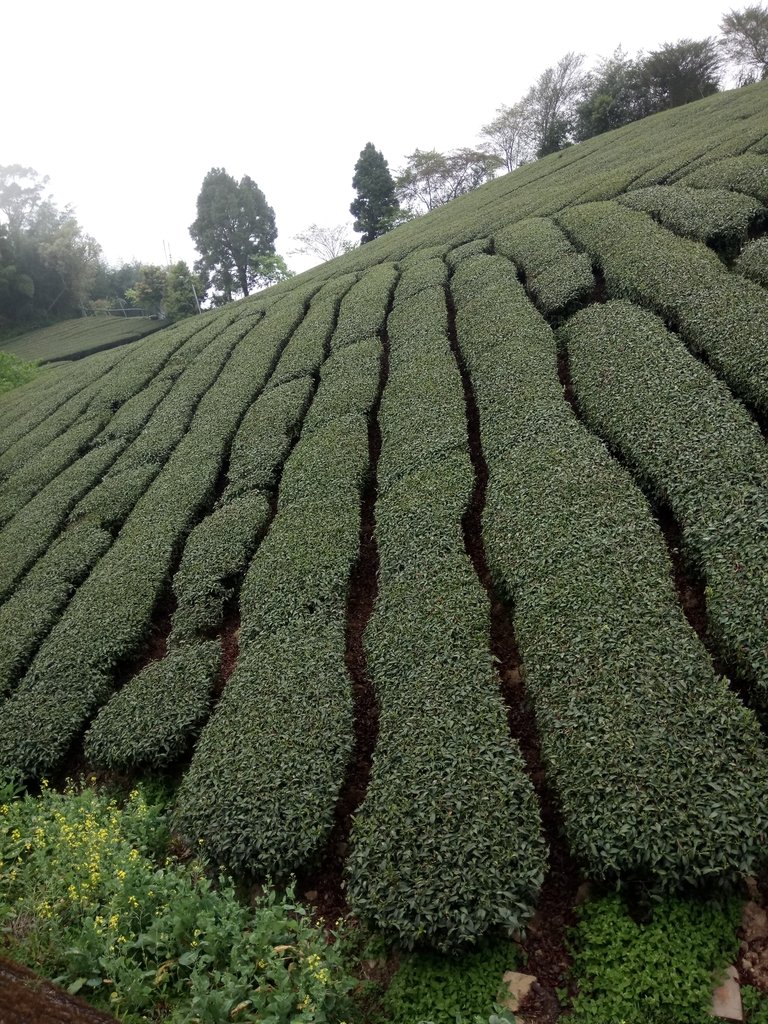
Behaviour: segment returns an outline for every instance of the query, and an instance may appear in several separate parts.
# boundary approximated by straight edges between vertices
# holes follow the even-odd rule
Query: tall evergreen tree
[[[401,210],[395,196],[395,184],[383,154],[369,142],[362,151],[356,165],[352,184],[357,193],[357,197],[350,206],[350,211],[355,218],[354,230],[362,233],[361,244],[368,242],[381,235],[393,227]]]
[[[231,301],[234,293],[241,293],[247,296],[256,282],[254,260],[261,256],[273,255],[277,234],[274,211],[267,203],[264,194],[250,177],[246,176],[238,182],[222,168],[212,168],[204,180],[197,202],[197,217],[189,230],[201,257],[195,268],[206,273],[214,287],[220,291],[224,301]]]

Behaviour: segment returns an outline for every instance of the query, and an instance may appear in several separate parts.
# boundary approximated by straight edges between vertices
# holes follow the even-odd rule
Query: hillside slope
[[[0,401],[0,771],[30,780],[56,772],[74,755],[113,770],[185,767],[175,825],[191,844],[201,838],[214,861],[262,878],[324,870],[343,874],[351,910],[405,942],[451,947],[498,925],[512,933],[533,912],[555,849],[595,880],[638,880],[661,890],[757,870],[768,830],[768,754],[759,721],[768,695],[768,257],[768,85],[757,85],[651,118],[531,164],[353,252],[259,295],[45,376]]]
[[[148,317],[127,317],[94,316],[63,321],[48,327],[38,329],[5,341],[0,340],[0,350],[11,354],[21,359],[46,363],[62,360],[75,360],[94,353],[127,344],[156,331],[162,327],[162,321]]]

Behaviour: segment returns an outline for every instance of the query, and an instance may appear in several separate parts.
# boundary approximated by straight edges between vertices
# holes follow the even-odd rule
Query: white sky
[[[444,150],[477,143],[477,134],[501,103],[513,104],[545,68],[569,50],[585,53],[588,65],[621,45],[632,52],[687,38],[717,35],[722,13],[746,0],[646,0],[642,3],[545,0],[473,3],[450,0],[294,0],[288,3],[230,0],[207,4],[185,0],[37,0],[32,4],[3,0],[0,10],[0,164],[20,163],[50,177],[50,189],[59,207],[71,203],[82,226],[101,243],[106,259],[164,263],[164,241],[176,260],[197,257],[188,233],[203,177],[212,166],[223,167],[236,178],[249,173],[276,212],[278,252],[287,257],[295,234],[313,222],[327,226],[349,221],[354,165],[366,141],[382,151],[393,172],[415,148]],[[294,270],[305,269],[313,260],[286,257]]]

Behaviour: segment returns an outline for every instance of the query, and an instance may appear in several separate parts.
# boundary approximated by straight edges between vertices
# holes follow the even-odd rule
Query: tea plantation
[[[331,262],[246,300],[47,373],[0,398],[0,773],[33,784],[78,763],[133,775],[171,769],[179,778],[173,829],[191,846],[202,841],[213,862],[254,880],[313,877],[346,813],[353,823],[342,836],[343,892],[353,915],[401,946],[451,949],[491,933],[514,935],[534,913],[546,877],[553,832],[542,801],[557,808],[557,833],[582,875],[596,883],[638,885],[665,898],[691,886],[756,874],[767,858],[768,754],[763,726],[768,704],[768,85],[763,83],[666,112],[528,165]],[[698,618],[681,595],[686,587],[701,593]],[[365,746],[363,713],[376,724]]]

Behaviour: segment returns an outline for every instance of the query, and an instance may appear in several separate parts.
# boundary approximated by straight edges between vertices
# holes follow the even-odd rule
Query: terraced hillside
[[[191,844],[202,838],[214,861],[257,877],[340,872],[351,911],[405,943],[452,947],[498,926],[513,933],[547,894],[547,871],[555,850],[591,879],[639,880],[660,890],[753,871],[765,857],[768,822],[768,754],[759,719],[768,703],[768,248],[768,85],[758,85],[657,116],[528,165],[341,258],[250,299],[63,368],[0,399],[0,770],[34,781],[77,761],[127,772],[169,768],[182,773],[175,827]]]
[[[48,327],[38,329],[5,341],[0,340],[0,350],[11,354],[23,360],[45,363],[77,359],[135,341],[161,328],[163,324],[157,318],[104,316],[100,315],[63,321]]]

